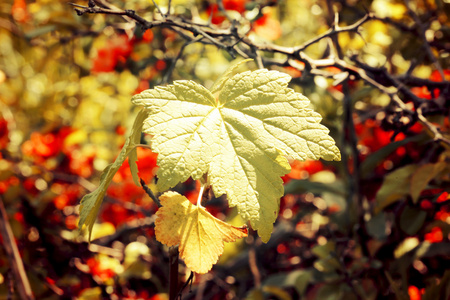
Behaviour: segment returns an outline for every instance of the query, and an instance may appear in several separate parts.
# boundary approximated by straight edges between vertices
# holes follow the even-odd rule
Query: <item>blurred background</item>
[[[449,95],[450,5],[448,1],[344,0],[256,0],[171,0],[94,1],[106,8],[130,9],[149,21],[160,21],[169,8],[174,19],[202,25],[211,30],[235,28],[254,45],[218,36],[215,40],[234,46],[234,52],[174,26],[156,27],[146,30],[127,17],[117,15],[77,13],[70,2],[45,0],[8,0],[0,2],[0,198],[2,210],[0,242],[0,300],[21,298],[18,274],[9,250],[15,243],[26,271],[20,275],[26,278],[36,299],[168,299],[168,249],[154,238],[154,214],[157,208],[141,187],[134,185],[127,162],[116,174],[104,200],[90,245],[77,229],[79,200],[97,187],[102,170],[118,156],[137,111],[130,101],[133,94],[180,79],[194,80],[209,88],[235,59],[250,56],[257,59],[255,65],[286,72],[293,77],[290,87],[307,96],[335,139],[343,155],[342,162],[292,161],[292,172],[284,177],[286,191],[271,240],[264,245],[253,231],[246,239],[227,245],[219,262],[210,273],[196,277],[182,295],[183,299],[450,299],[450,192]],[[139,175],[153,190],[157,155],[145,148],[138,148]],[[225,198],[211,199],[206,207],[214,216],[238,226],[243,225],[234,209],[229,209]],[[190,180],[176,188],[190,199],[196,199],[198,184]],[[305,46],[298,57],[274,50],[273,44],[284,47]],[[339,26],[354,26],[348,30],[332,27],[337,12]],[[181,265],[181,277],[186,280],[191,272]],[[10,226],[14,237],[12,241],[5,237]],[[74,1],[76,5],[88,6],[88,1]],[[358,24],[370,11],[372,18]],[[142,143],[149,143],[150,137],[142,135]],[[338,30],[324,37],[330,27]],[[403,105],[395,105],[394,93]]]

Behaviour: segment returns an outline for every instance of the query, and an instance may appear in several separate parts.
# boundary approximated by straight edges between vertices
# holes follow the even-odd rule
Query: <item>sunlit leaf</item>
[[[158,241],[169,246],[179,245],[180,256],[191,270],[197,273],[207,273],[217,261],[224,248],[224,242],[232,242],[239,238],[247,237],[247,227],[236,227],[226,223],[214,217],[202,207],[193,205],[187,198],[175,192],[167,192],[160,197],[162,206],[157,212],[157,218],[155,224],[155,235]]]
[[[142,109],[137,116],[131,131],[130,135],[127,139],[124,146],[115,161],[115,162],[106,167],[101,176],[101,181],[99,187],[94,191],[84,196],[80,204],[80,213],[79,228],[82,228],[84,224],[89,232],[89,240],[91,239],[92,229],[98,214],[99,210],[107,189],[115,174],[128,156],[134,151],[136,146],[139,142],[142,129],[143,121],[147,116],[147,112]],[[133,172],[137,172],[136,159],[129,159],[130,166],[134,165],[136,167],[132,167],[133,177],[138,185],[137,175]],[[137,157],[133,155],[132,157]]]
[[[291,76],[279,72],[262,69],[240,73],[218,84],[215,88],[222,88],[217,98],[208,90],[193,81],[175,81],[173,85],[147,90],[133,97],[133,103],[145,106],[149,113],[143,128],[145,132],[153,135],[152,150],[158,154],[158,187],[162,192],[191,177],[196,180],[207,173],[216,197],[227,194],[229,205],[238,207],[239,213],[244,220],[249,220],[265,243],[269,240],[279,208],[279,200],[283,193],[283,187],[281,177],[289,171],[290,167],[284,155],[300,160],[313,159],[340,160],[340,153],[326,127],[320,124],[321,116],[308,107],[309,99],[287,87]]]
[[[78,299],[83,300],[96,300],[101,298],[102,292],[101,288],[99,287],[95,287],[93,288],[89,288],[85,289],[78,295]]]
[[[228,68],[226,72],[222,75],[219,78],[210,89],[210,92],[214,94],[222,89],[224,85],[237,69],[243,65],[247,62],[252,61],[252,59],[246,59],[232,65],[232,66]]]
[[[394,257],[397,258],[398,258],[417,247],[419,244],[419,240],[415,237],[410,237],[408,238],[407,238],[400,243],[394,251]]]

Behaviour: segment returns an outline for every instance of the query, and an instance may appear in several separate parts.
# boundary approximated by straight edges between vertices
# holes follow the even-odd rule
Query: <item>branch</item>
[[[154,194],[151,190],[146,184],[144,180],[141,178],[140,177],[140,182],[142,186],[142,187],[149,197],[155,202],[158,207],[158,208],[162,207],[162,206],[159,200]]]
[[[96,6],[94,7],[88,7],[81,5],[70,3],[72,5],[76,7],[75,10],[79,16],[83,15],[87,13],[126,16],[133,20],[140,25],[145,29],[150,29],[154,27],[177,27],[191,32],[192,34],[197,35],[200,33],[198,28],[203,27],[202,31],[210,36],[214,37],[223,36],[230,36],[231,34],[229,30],[217,29],[209,28],[202,25],[198,25],[192,22],[186,22],[182,19],[179,19],[168,17],[161,20],[148,21],[141,17],[133,10],[107,9]]]
[[[0,194],[0,234],[3,238],[3,245],[9,261],[11,265],[12,272],[14,276],[16,284],[16,289],[21,299],[30,300],[35,299],[33,295],[21,257],[17,246],[15,240],[8,218],[3,202],[3,198]]]
[[[417,32],[419,33],[428,56],[433,63],[443,79],[445,78],[445,76],[442,67],[434,55],[428,42],[425,34],[426,30],[425,26],[422,23],[420,19],[417,15],[411,8],[409,4],[410,0],[405,0],[405,3],[408,10],[408,14],[412,17],[416,24],[417,28]]]
[[[131,233],[135,232],[137,230],[145,228],[154,226],[155,216],[150,217],[146,217],[141,219],[134,219],[127,222],[118,228],[116,230],[113,234],[99,238],[95,240],[91,241],[91,245],[95,245],[104,246],[108,245],[117,240],[123,235],[127,236]]]
[[[431,89],[436,89],[434,88],[443,89],[449,91],[450,91],[450,82],[448,81],[434,81],[426,79],[416,77],[408,75],[401,75],[396,77],[395,78],[400,82],[401,82],[406,85],[413,86],[425,86]]]
[[[174,246],[169,249],[169,300],[174,300],[178,297],[179,289],[179,274],[178,270],[179,262],[179,251],[178,246]]]
[[[206,44],[212,44],[219,48],[226,50],[233,58],[236,53],[244,57],[255,57],[260,68],[265,64],[267,58],[261,57],[261,52],[278,53],[286,56],[286,60],[280,64],[292,66],[300,70],[293,62],[300,61],[306,64],[301,70],[306,71],[311,74],[328,77],[335,76],[328,74],[320,69],[334,66],[351,75],[355,75],[373,87],[388,95],[395,104],[408,115],[420,114],[418,120],[427,127],[437,141],[450,145],[450,141],[444,138],[433,124],[429,123],[423,115],[417,112],[417,108],[421,106],[425,100],[418,97],[408,89],[407,84],[419,85],[423,84],[430,87],[450,89],[450,83],[446,81],[438,83],[408,76],[393,77],[386,69],[376,69],[357,61],[355,57],[351,58],[357,65],[348,64],[343,58],[331,57],[315,60],[308,56],[303,50],[325,38],[333,38],[344,32],[353,32],[358,33],[362,25],[371,20],[378,20],[391,24],[404,31],[415,33],[419,32],[424,41],[427,52],[444,79],[442,68],[433,55],[430,47],[425,38],[424,28],[417,15],[408,7],[410,14],[416,22],[415,26],[409,27],[388,18],[378,18],[373,13],[368,13],[351,25],[341,27],[338,23],[337,14],[335,14],[335,21],[329,30],[301,45],[290,47],[281,46],[269,43],[261,44],[256,43],[247,37],[248,32],[243,34],[239,32],[234,21],[229,28],[222,29],[210,24],[199,24],[175,16],[163,15],[161,20],[148,21],[138,15],[132,10],[122,10],[101,0],[91,0],[88,6],[72,4],[79,15],[87,13],[98,13],[123,16],[140,25],[144,30],[156,27],[166,27],[178,33],[189,43],[200,42]],[[409,110],[404,101],[399,97],[400,92],[415,103],[416,112]],[[183,55],[181,50],[179,56]]]
[[[337,23],[328,30],[322,34],[312,39],[300,46],[294,47],[294,52],[299,52],[303,51],[308,47],[316,43],[325,38],[337,35],[338,33],[347,32],[354,32],[358,33],[359,30],[362,25],[373,18],[373,13],[368,13],[370,14],[367,14],[362,18],[353,24],[348,26],[342,27],[340,27]]]

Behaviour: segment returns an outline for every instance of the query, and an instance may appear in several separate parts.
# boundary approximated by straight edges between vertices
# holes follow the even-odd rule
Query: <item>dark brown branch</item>
[[[158,208],[162,207],[162,206],[159,200],[154,194],[151,190],[146,184],[144,180],[141,178],[140,177],[140,182],[142,186],[142,187],[149,197],[157,204]]]
[[[419,33],[420,37],[421,38],[425,49],[429,58],[433,63],[438,71],[442,77],[443,78],[445,78],[444,73],[442,67],[434,55],[428,42],[425,34],[426,30],[425,26],[422,23],[420,19],[417,15],[411,8],[409,2],[409,0],[405,0],[405,3],[408,10],[408,14],[413,18],[417,27],[417,32]]]
[[[342,27],[341,27],[337,24],[335,24],[328,30],[322,34],[312,39],[300,46],[295,47],[295,52],[298,52],[303,51],[308,47],[327,37],[335,36],[339,33],[348,32],[355,32],[357,33],[361,26],[365,23],[373,18],[373,14],[368,13],[370,14],[367,14],[362,18],[353,24],[348,26]]]
[[[212,37],[226,36],[230,36],[231,34],[229,30],[215,29],[197,25],[197,24],[190,22],[184,22],[184,20],[166,17],[165,19],[159,20],[148,21],[141,17],[133,10],[108,9],[99,7],[88,7],[71,3],[78,8],[75,9],[79,15],[83,15],[87,13],[96,14],[106,14],[113,15],[126,16],[133,20],[140,25],[145,29],[150,29],[154,27],[175,27],[189,31],[195,35],[200,34],[199,30],[200,26],[204,28],[201,31],[207,34]]]
[[[179,251],[178,246],[174,246],[169,249],[169,300],[174,300],[178,297],[179,289],[179,274],[178,270],[179,262]]]
[[[387,18],[381,19],[369,12],[353,24],[341,27],[336,20],[329,30],[299,46],[291,47],[286,47],[273,44],[258,44],[249,39],[246,35],[239,33],[234,22],[228,29],[220,29],[212,25],[199,24],[172,16],[165,16],[160,20],[148,21],[138,15],[132,10],[122,10],[99,0],[92,0],[88,7],[75,4],[77,13],[81,15],[88,13],[99,13],[123,16],[134,21],[145,29],[156,27],[168,27],[183,36],[190,43],[198,42],[214,45],[229,52],[232,57],[237,53],[244,57],[262,58],[258,60],[260,67],[265,63],[259,52],[266,52],[283,54],[287,57],[285,63],[290,65],[289,60],[298,60],[305,63],[304,70],[314,75],[325,75],[319,69],[332,66],[340,68],[344,72],[356,76],[389,96],[394,103],[407,114],[412,115],[416,113],[408,109],[405,103],[398,94],[401,93],[414,102],[416,109],[425,101],[413,94],[407,87],[406,79],[396,78],[388,73],[387,70],[379,69],[377,74],[368,66],[360,63],[355,66],[350,64],[338,57],[331,57],[323,59],[315,60],[308,56],[303,50],[323,39],[336,37],[339,33],[348,32],[358,33],[362,25],[371,20],[379,20],[384,21],[408,32],[424,30],[420,22],[415,25],[422,28],[406,27]],[[450,146],[450,141],[444,138],[433,124],[429,123],[425,117],[422,115],[417,118],[434,134],[436,140]],[[435,83],[427,82],[428,86],[447,87],[449,82]],[[442,69],[440,65],[436,66],[442,76]],[[419,79],[411,79],[412,82],[419,82]],[[389,86],[382,79],[388,79]],[[427,53],[430,47],[426,42]],[[413,13],[412,17],[416,19],[417,15]],[[435,62],[435,56],[429,56]],[[181,31],[188,31],[188,35]],[[198,39],[199,34],[202,38]]]
[[[114,241],[119,239],[119,237],[129,235],[137,230],[154,226],[155,217],[155,216],[138,219],[134,219],[125,223],[116,230],[112,235],[105,236],[90,242],[92,243],[90,244],[103,246],[108,245]]]
[[[400,82],[401,82],[406,85],[419,87],[421,86],[425,86],[431,89],[442,89],[446,90],[450,92],[450,82],[448,81],[434,81],[426,79],[410,76],[401,75],[401,76],[394,77]]]
[[[385,17],[381,18],[374,15],[372,16],[372,20],[377,20],[387,24],[389,24],[397,28],[403,32],[408,32],[412,34],[417,34],[417,30],[415,25],[411,26],[408,26],[402,23],[395,21],[392,19],[388,17]]]

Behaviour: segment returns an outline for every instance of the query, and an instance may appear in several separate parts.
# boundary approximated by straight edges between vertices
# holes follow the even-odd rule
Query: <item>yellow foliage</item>
[[[155,234],[158,241],[168,246],[174,246],[179,245],[180,256],[191,270],[197,273],[203,274],[208,272],[217,261],[219,257],[223,252],[224,246],[224,242],[232,242],[239,238],[247,237],[247,230],[246,226],[240,227],[236,227],[226,223],[214,217],[202,207],[193,205],[187,198],[175,192],[167,192],[160,197],[162,206],[157,213],[157,218],[155,224]]]
[[[384,18],[385,17],[389,17],[396,20],[399,20],[405,17],[407,10],[406,6],[402,3],[392,3],[392,1],[388,0],[375,0],[372,4],[372,8],[375,13],[380,17]]]

